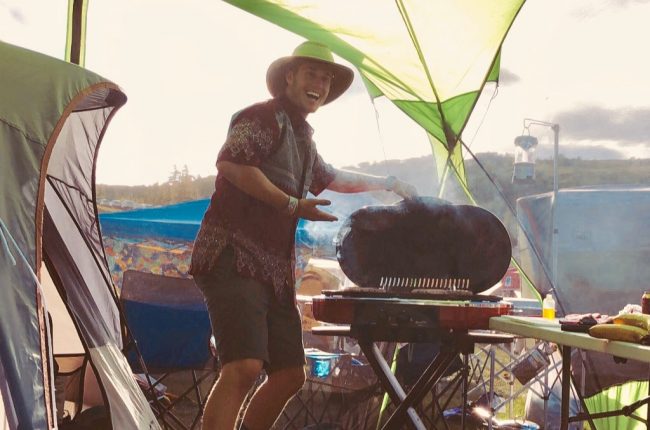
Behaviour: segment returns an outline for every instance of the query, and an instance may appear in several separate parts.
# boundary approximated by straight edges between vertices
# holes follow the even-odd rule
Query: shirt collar
[[[301,114],[297,107],[284,95],[275,99],[280,107],[286,112],[289,117],[292,126],[294,130],[298,131],[304,128],[306,133],[310,136],[313,134],[313,129],[303,116]]]

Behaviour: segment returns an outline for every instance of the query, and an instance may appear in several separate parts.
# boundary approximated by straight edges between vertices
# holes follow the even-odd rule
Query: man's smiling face
[[[310,113],[314,113],[324,102],[328,96],[333,75],[331,69],[326,65],[316,61],[307,61],[301,62],[298,66],[291,69],[286,73],[287,86],[285,90],[285,94],[289,99],[300,111],[305,117]]]

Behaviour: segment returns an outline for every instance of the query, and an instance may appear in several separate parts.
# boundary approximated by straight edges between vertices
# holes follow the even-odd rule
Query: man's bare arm
[[[366,191],[383,190],[391,191],[405,198],[413,197],[417,196],[417,190],[411,185],[405,182],[399,180],[391,176],[387,177],[377,176],[356,172],[339,169],[337,169],[334,180],[329,184],[327,188],[333,191],[344,193],[353,193]]]

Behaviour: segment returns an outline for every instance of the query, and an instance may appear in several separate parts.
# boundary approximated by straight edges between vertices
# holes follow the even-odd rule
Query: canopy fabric
[[[590,414],[607,412],[619,409],[625,406],[644,399],[648,393],[649,385],[648,381],[631,381],[627,383],[611,387],[591,397],[585,399],[585,403]],[[645,424],[640,420],[647,419],[647,403],[634,411],[633,415],[629,416],[623,415],[614,416],[593,420],[598,429],[607,430],[641,430],[647,428]]]
[[[113,289],[100,239],[94,195],[94,174],[96,155],[100,141],[112,116],[126,102],[126,97],[115,84],[83,68],[24,49],[0,41],[0,153],[0,197],[0,340],[0,390],[6,421],[10,428],[55,428],[54,412],[53,367],[46,304],[36,277],[41,272],[43,255],[57,288],[64,299],[78,332],[67,335],[81,337],[103,389],[115,428],[155,428],[156,424],[146,400],[132,378],[121,349],[121,326]]]
[[[500,46],[525,0],[512,0],[493,2],[478,0],[451,0],[429,1],[420,0],[382,1],[370,0],[349,2],[344,0],[323,1],[283,0],[226,0],[231,4],[311,40],[326,44],[338,55],[357,67],[372,97],[385,96],[428,132],[438,165],[439,175],[447,174],[450,170],[439,168],[450,161],[449,166],[464,184],[460,136],[487,80],[498,80]]]

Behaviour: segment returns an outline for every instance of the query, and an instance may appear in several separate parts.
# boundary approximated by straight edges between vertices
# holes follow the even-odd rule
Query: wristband
[[[394,188],[397,182],[397,178],[394,176],[390,175],[385,178],[385,189],[388,191],[394,191]]]
[[[296,214],[298,206],[299,200],[293,196],[289,195],[289,199],[287,205],[284,209],[284,213],[288,216],[292,217]]]

